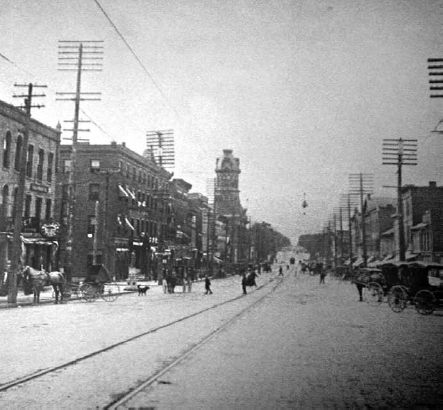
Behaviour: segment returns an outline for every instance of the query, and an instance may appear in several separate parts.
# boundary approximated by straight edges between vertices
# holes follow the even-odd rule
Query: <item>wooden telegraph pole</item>
[[[397,200],[398,230],[399,239],[398,243],[399,259],[404,262],[405,258],[405,245],[404,220],[402,198],[402,165],[417,165],[417,139],[401,139],[383,139],[383,165],[393,165],[397,166]]]
[[[102,71],[103,61],[103,41],[59,41],[59,71],[73,71],[77,72],[76,92],[61,92],[55,93],[60,97],[55,99],[61,101],[74,101],[75,105],[74,115],[74,119],[66,122],[73,122],[73,129],[64,129],[64,131],[73,131],[72,137],[71,168],[69,172],[68,191],[69,200],[68,225],[68,231],[66,241],[65,267],[68,280],[72,280],[73,225],[74,223],[75,201],[76,197],[75,188],[75,177],[77,153],[77,146],[79,142],[84,141],[78,138],[79,131],[89,131],[89,129],[80,129],[78,125],[82,122],[90,122],[79,120],[80,105],[80,101],[99,101],[102,93],[94,92],[85,93],[81,91],[81,84],[82,72],[89,71]]]
[[[33,95],[33,88],[38,87],[47,87],[43,85],[35,85],[30,83],[28,84],[13,84],[17,87],[28,87],[28,93],[24,95],[15,95],[12,97],[19,98],[25,97],[24,106],[19,107],[25,109],[26,117],[24,127],[22,131],[23,137],[23,143],[21,147],[20,158],[19,162],[20,166],[19,181],[18,180],[17,192],[14,203],[14,229],[13,234],[10,271],[8,275],[8,304],[14,306],[17,304],[17,274],[20,267],[21,243],[21,236],[22,220],[24,196],[25,192],[27,155],[29,140],[29,132],[31,116],[31,108],[35,107],[38,108],[44,107],[41,105],[32,105],[32,97],[44,97],[45,94]]]
[[[350,186],[350,195],[358,195],[360,199],[361,221],[362,249],[363,247],[363,266],[367,268],[367,256],[366,235],[366,231],[365,214],[366,210],[364,208],[364,195],[373,194],[373,174],[368,174],[361,173],[357,174],[350,174],[349,178]]]

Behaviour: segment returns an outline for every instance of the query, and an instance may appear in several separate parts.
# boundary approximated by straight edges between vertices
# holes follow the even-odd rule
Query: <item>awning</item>
[[[47,246],[58,245],[58,242],[54,241],[45,241],[44,239],[40,238],[26,238],[22,237],[21,239],[24,244],[44,245]]]
[[[381,262],[385,262],[390,260],[394,257],[393,256],[392,254],[389,254],[387,255],[383,258]]]
[[[357,267],[361,266],[364,262],[363,258],[359,257],[352,265],[353,267]]]
[[[127,187],[125,187],[126,190],[131,198],[134,200],[136,199],[135,193],[131,191],[131,189]]]
[[[184,237],[186,238],[190,238],[189,235],[188,235],[185,233],[181,231],[177,231],[176,236],[178,238]]]
[[[129,195],[121,185],[118,185],[119,193],[119,197],[129,197]]]
[[[125,216],[125,222],[128,227],[133,231],[135,231],[135,229],[127,218]]]
[[[411,253],[413,252],[407,251],[405,255],[406,260],[409,261],[416,259],[416,256],[418,255]]]
[[[425,223],[420,223],[416,225],[411,228],[411,230],[418,230],[422,229],[427,228],[429,224]]]
[[[368,267],[374,268],[378,266],[381,262],[380,260],[375,260],[371,261],[369,264],[368,262]]]
[[[215,256],[213,256],[213,258],[216,262],[220,263],[223,262],[223,261]]]
[[[127,248],[116,248],[116,251],[119,252],[129,252],[129,249]]]

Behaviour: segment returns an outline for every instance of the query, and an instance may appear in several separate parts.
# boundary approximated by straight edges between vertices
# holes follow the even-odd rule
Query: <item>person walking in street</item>
[[[168,291],[168,286],[167,281],[165,277],[163,277],[162,282],[163,292],[166,294]]]
[[[188,277],[187,280],[187,284],[188,292],[191,293],[192,289],[192,282],[191,278]]]
[[[242,286],[243,294],[247,294],[246,288],[247,284],[247,277],[245,273],[243,273],[242,276]]]
[[[283,277],[283,269],[281,265],[279,268],[279,276],[282,275]]]
[[[208,276],[209,275],[205,275],[205,287],[206,291],[205,294],[211,294],[213,293],[210,287],[211,286],[211,282]]]
[[[326,271],[324,267],[322,266],[320,266],[320,279],[319,283],[321,284],[325,284]]]

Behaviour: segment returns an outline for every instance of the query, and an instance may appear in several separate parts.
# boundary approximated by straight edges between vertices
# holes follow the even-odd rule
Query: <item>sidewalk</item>
[[[17,296],[17,306],[11,305],[8,304],[8,296],[0,296],[0,309],[5,309],[10,308],[35,306],[33,302],[34,297],[33,294],[25,295],[22,289],[19,289]],[[55,300],[53,296],[53,290],[51,286],[48,286],[41,292],[40,297],[40,304],[55,303]],[[136,290],[125,290],[125,288],[130,288],[126,281],[119,281],[118,283],[120,290],[120,294],[133,293],[138,291]],[[159,286],[156,281],[144,281],[140,284],[147,285],[152,288],[158,286]],[[72,301],[80,299],[73,295],[69,300]]]

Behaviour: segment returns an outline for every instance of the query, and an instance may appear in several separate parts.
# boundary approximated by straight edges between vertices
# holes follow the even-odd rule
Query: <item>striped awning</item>
[[[132,229],[130,230],[135,231],[135,229],[128,219],[128,218],[125,217],[125,222],[129,229]]]
[[[129,195],[124,188],[120,185],[118,185],[119,193],[119,197],[129,197]]]

